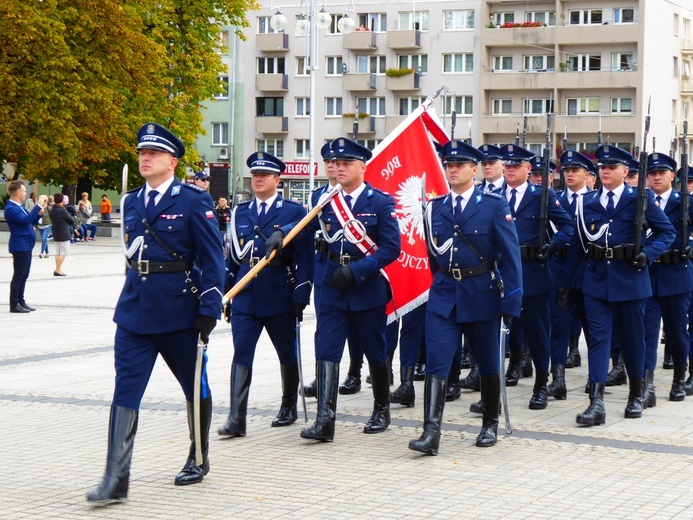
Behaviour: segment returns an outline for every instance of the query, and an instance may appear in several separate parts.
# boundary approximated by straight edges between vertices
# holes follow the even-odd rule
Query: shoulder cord
[[[243,259],[251,248],[254,246],[254,241],[250,240],[244,245],[242,249],[239,243],[236,231],[235,220],[236,222],[236,212],[239,206],[235,206],[233,210],[230,223],[232,244],[237,258],[239,260]]]
[[[576,220],[580,228],[582,228],[582,233],[578,233],[582,246],[583,252],[587,252],[586,244],[583,240],[583,232],[589,242],[595,242],[606,234],[605,246],[609,248],[608,241],[608,232],[610,224],[608,223],[602,225],[597,233],[593,234],[588,231],[584,218],[584,212],[583,208],[584,200],[584,194],[578,197],[576,205]]]

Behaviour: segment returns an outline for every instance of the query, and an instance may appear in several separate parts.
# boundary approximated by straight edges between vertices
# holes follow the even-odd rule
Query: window
[[[342,97],[329,97],[325,99],[326,103],[326,113],[325,111],[327,117],[334,116],[341,116],[343,112],[342,109]]]
[[[398,100],[398,115],[403,116],[411,114],[412,112],[422,104],[425,99],[424,97],[399,97]]]
[[[428,31],[429,27],[428,16],[428,11],[419,11],[415,12],[399,12],[399,26],[400,30],[409,30],[414,29],[422,31]]]
[[[675,122],[678,114],[678,108],[677,101],[676,99],[672,99],[672,105],[671,120]]]
[[[310,155],[310,139],[295,139],[295,158],[300,159],[309,159]]]
[[[474,29],[475,25],[474,14],[474,10],[459,10],[455,11],[444,11],[444,30],[448,31],[459,30],[465,30]]]
[[[611,113],[632,113],[632,98],[611,98]]]
[[[553,113],[553,99],[523,99],[523,114],[542,114]]]
[[[399,55],[398,60],[399,68],[403,69],[406,68],[410,68],[422,74],[426,74],[428,71],[428,59],[427,55]]]
[[[357,56],[357,72],[361,74],[368,73],[384,74],[386,69],[386,59],[384,55],[377,55],[375,56]]]
[[[284,112],[283,108],[284,100],[282,97],[261,97],[256,99],[256,115],[260,117],[267,116],[283,116]]]
[[[493,56],[493,71],[497,72],[500,71],[511,71],[513,68],[513,56]]]
[[[634,8],[614,8],[613,13],[613,24],[634,23]]]
[[[536,155],[540,156],[543,154],[543,150],[544,146],[543,144],[535,143],[529,143],[526,148]]]
[[[492,115],[500,115],[504,114],[507,115],[512,113],[512,99],[496,99],[492,101]]]
[[[361,144],[361,145],[366,147],[370,150],[372,150],[383,140],[379,139],[357,139],[357,143]]]
[[[228,99],[229,93],[229,76],[221,76],[217,78],[222,88],[222,92],[214,94],[214,99],[223,100]]]
[[[326,75],[331,76],[341,76],[343,72],[343,58],[340,56],[326,56]]]
[[[601,70],[601,54],[593,54],[568,55],[568,71],[597,71]]]
[[[228,53],[230,39],[228,30],[221,30],[219,37],[219,48],[218,52],[221,54],[225,54]]]
[[[529,55],[523,57],[523,66],[525,70],[534,71],[540,71],[555,70],[555,55]]]
[[[296,97],[296,117],[306,117],[310,115],[310,98],[304,97]]]
[[[331,16],[331,22],[327,30],[327,34],[342,34],[338,27],[338,24],[341,19],[348,16],[341,14],[336,14]]]
[[[588,9],[586,10],[577,10],[569,12],[569,25],[579,25],[602,24],[603,20],[601,9]]]
[[[675,13],[673,16],[673,36],[678,36],[679,32],[679,15]]]
[[[632,52],[613,52],[611,55],[611,71],[631,71],[635,70],[635,66],[633,54]]]
[[[258,19],[258,34],[268,34],[275,33],[270,24],[270,16],[259,16]]]
[[[495,22],[498,27],[506,23],[514,23],[514,12],[502,12],[498,13],[495,13]]]
[[[358,15],[358,23],[359,27],[362,26],[369,30],[376,32],[387,32],[387,19],[385,13],[363,13]]]
[[[371,98],[356,98],[356,105],[359,113],[363,113],[368,114],[371,116],[386,116],[385,103],[385,97],[373,97]]]
[[[682,66],[681,73],[682,71],[682,76],[685,80],[685,78],[690,78],[691,75],[690,70],[690,61],[686,60],[682,60],[681,64]]]
[[[256,151],[263,151],[271,154],[276,157],[280,158],[284,157],[284,141],[280,139],[256,139]]]
[[[600,112],[600,98],[569,98],[567,101],[567,115],[596,114]]]
[[[228,123],[212,123],[212,145],[228,145],[228,133],[229,127]]]
[[[257,60],[257,74],[285,74],[285,58],[281,57],[258,57]]]
[[[458,115],[473,115],[473,96],[450,96],[445,98],[444,99],[444,116],[450,116],[453,111]]]
[[[443,73],[456,73],[473,72],[473,54],[443,54]]]
[[[525,21],[530,22],[538,22],[543,24],[546,26],[556,26],[556,15],[555,11],[538,11],[536,12],[526,12]]]
[[[681,116],[680,120],[686,121],[689,117],[689,103],[686,101],[682,100],[681,107]]]
[[[310,194],[310,184],[308,180],[291,180],[289,183],[289,198],[303,205],[307,204]],[[321,181],[315,180],[314,184],[316,188],[326,185],[328,181]]]
[[[595,150],[601,145],[598,143],[579,142],[577,143],[568,143],[568,149],[576,150],[587,155],[593,155]],[[621,146],[615,143],[612,143],[616,146],[620,148]],[[630,150],[630,144],[628,147],[622,149]]]
[[[673,57],[673,76],[674,78],[678,78],[679,76],[679,66],[678,57],[674,56],[676,57]]]
[[[297,62],[297,70],[296,72],[297,76],[308,76],[310,73],[310,62],[309,57],[300,56],[296,58]]]

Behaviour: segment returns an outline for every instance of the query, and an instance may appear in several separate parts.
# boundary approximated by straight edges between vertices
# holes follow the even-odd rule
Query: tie
[[[662,197],[658,195],[655,198],[656,201],[661,208],[661,205]]]
[[[573,213],[575,213],[576,200],[577,200],[578,195],[577,193],[573,193],[572,195],[572,199],[570,203],[570,206]]]
[[[261,210],[258,217],[260,225],[264,224],[264,220],[266,215],[267,203],[263,201],[260,206],[261,206]]]
[[[511,196],[509,202],[510,210],[513,217],[515,216],[515,212],[516,198],[517,190],[513,188],[512,190],[511,188]]]
[[[155,190],[151,190],[148,195],[148,200],[146,210],[147,219],[150,223],[153,222],[156,216],[156,198],[159,193]]]
[[[457,195],[456,198],[456,202],[455,206],[454,213],[455,220],[458,225],[461,225],[461,218],[463,210],[462,208],[462,204],[463,198],[461,195]]]
[[[614,193],[610,190],[607,194],[608,199],[606,207],[607,214],[612,217],[615,208],[613,199]]]
[[[345,195],[344,197],[345,201],[348,205],[351,210],[352,208],[352,196],[348,195]]]

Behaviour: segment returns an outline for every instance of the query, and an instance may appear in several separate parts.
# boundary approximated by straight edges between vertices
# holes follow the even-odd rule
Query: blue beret
[[[529,162],[535,155],[533,152],[517,145],[511,144],[501,146],[500,150],[501,156],[504,164],[511,165],[517,165],[525,162]]]
[[[334,153],[332,149],[332,141],[327,141],[322,147],[320,151],[320,153],[324,161],[333,160],[334,158]]]
[[[530,163],[532,167],[531,173],[543,173],[543,157],[536,155],[530,159]],[[555,172],[557,168],[557,164],[552,160],[550,160],[549,165],[549,172]]]
[[[138,141],[137,150],[148,149],[152,149],[171,153],[174,157],[179,158],[183,157],[185,153],[185,147],[181,141],[171,132],[162,126],[155,123],[147,123],[140,128],[138,132]]]
[[[440,154],[444,163],[453,162],[461,163],[470,162],[477,164],[482,159],[483,155],[478,149],[460,140],[451,140],[442,146]]]
[[[342,137],[332,140],[332,148],[335,160],[358,160],[366,162],[372,157],[372,152],[366,147],[356,142],[345,137]]]
[[[247,159],[246,163],[249,168],[251,173],[256,172],[264,172],[273,173],[280,175],[286,170],[286,165],[281,160],[266,152],[260,151],[252,154]]]
[[[633,158],[628,163],[628,175],[631,176],[638,175],[640,170],[640,162],[637,160]]]
[[[659,171],[668,170],[672,172],[675,172],[677,168],[676,160],[667,155],[660,153],[653,153],[648,155],[647,162],[647,173],[654,171]]]
[[[589,173],[594,173],[594,163],[590,158],[579,152],[574,150],[567,150],[560,156],[560,161],[563,168],[585,168]]]
[[[194,173],[194,179],[201,180],[209,179],[210,177],[210,175],[204,171],[199,171]]]
[[[597,159],[597,163],[599,166],[604,165],[613,165],[622,164],[627,166],[632,159],[633,161],[633,156],[627,151],[611,145],[600,145],[595,151],[595,155]]]
[[[481,162],[491,162],[502,159],[500,148],[494,145],[488,144],[484,144],[477,149],[483,154]]]

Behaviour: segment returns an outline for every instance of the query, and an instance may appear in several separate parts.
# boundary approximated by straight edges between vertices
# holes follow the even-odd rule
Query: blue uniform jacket
[[[570,243],[566,245],[550,258],[550,268],[555,286],[564,268]],[[557,196],[557,199],[563,208],[575,222],[575,208],[571,207],[567,189],[563,189]],[[584,269],[584,258],[576,269],[575,281],[574,286],[580,289],[582,288],[582,280]],[[591,192],[589,190],[585,195]],[[577,206],[577,198],[576,203]]]
[[[456,307],[456,323],[494,320],[502,313],[519,317],[522,301],[522,270],[517,233],[511,219],[508,203],[502,196],[484,193],[477,187],[462,213],[461,231],[487,262],[497,261],[502,257],[499,269],[504,288],[505,296],[502,302],[497,284],[489,272],[457,281],[439,270],[475,267],[481,263],[478,257],[457,235],[455,229],[456,224],[450,195],[441,196],[431,201],[432,206],[430,220],[425,222],[429,239],[440,248],[449,238],[453,240],[450,250],[438,254],[429,246],[429,252],[434,278],[429,294],[427,310],[447,320]],[[452,252],[452,265],[449,259]]]
[[[4,211],[5,219],[10,229],[10,239],[8,245],[10,253],[31,251],[36,243],[36,235],[33,226],[37,224],[40,217],[39,212],[42,208],[37,204],[29,213],[25,208],[8,199]]]
[[[310,300],[311,284],[313,273],[313,242],[311,234],[304,231],[298,234],[273,261],[281,262],[281,266],[267,266],[247,285],[232,300],[232,311],[239,311],[259,317],[273,316],[291,311],[293,302],[307,305]],[[260,226],[257,208],[255,199],[237,205],[233,210],[232,245],[228,263],[229,274],[228,283],[230,288],[252,268],[239,257],[233,242],[237,241],[242,251],[252,240],[253,245],[244,256],[247,262],[252,257],[265,257],[265,237],[269,237],[273,232],[290,223],[300,221],[306,214],[306,210],[298,203],[278,197],[267,211],[262,227]]]
[[[690,259],[682,262],[671,264],[665,264],[656,261],[650,265],[650,277],[653,296],[670,296],[693,292],[693,265]],[[681,250],[681,197],[679,192],[672,191],[665,208],[664,212],[676,231],[676,236],[670,248],[677,250]],[[693,205],[689,200],[689,222],[693,211]]]
[[[314,269],[313,278],[315,286],[322,286],[325,268],[327,264],[328,254],[329,253],[316,251],[314,258]],[[311,209],[317,206],[319,201],[320,197],[330,189],[329,185],[324,185],[312,191],[310,199],[310,207]],[[312,229],[316,229],[314,225]]]
[[[652,293],[648,268],[633,268],[628,260],[586,258],[582,289],[584,294],[611,302],[636,300],[650,297]],[[603,187],[596,191],[583,195],[583,209],[585,225],[589,233],[597,233],[602,225],[608,224],[610,230],[594,242],[604,248],[608,237],[609,247],[634,243],[634,222],[636,202],[636,190],[627,184],[611,218],[599,200]],[[673,242],[676,232],[666,216],[655,202],[652,192],[647,191],[647,201],[646,220],[653,234],[647,239],[643,230],[642,237],[643,250],[646,254],[650,264],[664,252]],[[582,244],[588,244],[581,222],[577,222],[578,231],[572,238],[564,272],[559,283],[563,287],[571,287],[574,275],[585,250]]]
[[[528,181],[528,185],[515,213],[514,220],[520,245],[539,245],[539,223],[541,208],[541,187],[533,184]],[[553,281],[547,260],[526,259],[522,261],[523,287],[524,296],[532,296],[549,293],[553,286]],[[573,234],[575,226],[572,218],[560,205],[553,190],[549,188],[548,215],[549,221],[553,223],[557,230],[551,239],[559,250],[567,244]]]
[[[198,288],[200,299],[192,293],[184,272],[141,274],[135,269],[128,269],[125,282],[116,307],[114,321],[118,326],[137,334],[153,334],[193,328],[198,314],[218,319],[221,311],[221,291],[224,275],[224,261],[213,202],[208,193],[192,185],[184,184],[175,179],[156,207],[157,215],[151,226],[155,232],[168,247],[181,255],[184,260],[195,260],[195,265],[189,274],[193,285]],[[137,237],[144,237],[142,259],[160,262],[174,262],[173,257],[146,232],[143,222],[146,216],[143,186],[129,192],[124,202],[123,218],[124,244],[129,248]],[[139,258],[136,252],[132,258],[135,262]]]

